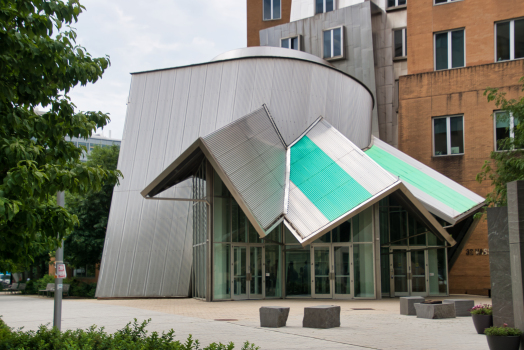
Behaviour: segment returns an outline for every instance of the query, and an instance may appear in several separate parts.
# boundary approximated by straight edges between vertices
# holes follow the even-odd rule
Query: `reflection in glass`
[[[230,288],[231,283],[230,278],[230,245],[218,243],[219,244],[214,244],[214,274],[213,278],[214,284],[214,296],[213,296],[215,300],[226,299],[231,299]]]
[[[411,260],[412,282],[412,293],[422,293],[426,292],[426,287],[425,264],[425,256],[424,251],[411,251]]]
[[[311,296],[311,272],[310,268],[311,264],[310,246],[302,247],[298,245],[296,246],[286,246],[285,260],[286,264],[285,268],[286,274],[286,296]],[[266,255],[267,253],[267,247],[266,249]]]
[[[401,57],[405,55],[403,55],[402,40],[402,34],[403,30],[402,29],[400,30],[395,30],[394,33],[394,57]]]
[[[329,12],[334,10],[334,0],[325,0],[326,2],[326,12]]]
[[[258,233],[250,222],[249,221],[247,222],[248,226],[248,230],[249,242],[252,243],[261,243],[263,242]]]
[[[233,247],[233,276],[234,290],[233,288],[234,295],[244,295],[247,293],[246,282],[246,269],[247,265],[246,256],[246,247]]]
[[[353,223],[354,227],[353,232],[353,242],[372,242],[373,240],[372,223],[373,215],[372,206],[359,214],[353,218]]]
[[[452,68],[465,67],[464,52],[464,30],[459,30],[451,32],[452,54]]]
[[[447,271],[446,262],[445,249],[433,249],[428,251],[429,278],[430,290],[430,295],[447,295]]]
[[[290,39],[291,47],[290,47],[291,49],[298,50],[299,48],[299,40],[298,42],[299,38],[298,37],[294,37]]]
[[[290,42],[288,38],[286,39],[281,39],[281,47],[284,48],[288,48],[289,50],[289,42]]]
[[[374,289],[373,248],[373,244],[353,244],[354,274],[354,293],[355,297],[363,297],[370,298],[375,296]]]
[[[315,275],[315,294],[331,294],[329,274],[330,272],[329,251],[329,247],[314,247],[314,253]]]
[[[335,263],[334,267],[335,271],[335,294],[350,294],[350,257],[349,246],[344,246],[342,247],[334,247],[334,259]]]
[[[510,60],[510,22],[505,22],[503,23],[499,23],[496,25],[497,41],[496,40],[497,46],[497,61]]]
[[[333,242],[350,242],[351,234],[351,219],[349,219],[336,228],[332,230],[332,236]]]
[[[264,12],[263,16],[264,20],[268,20],[272,19],[271,16],[271,0],[263,0],[264,2],[263,6],[264,8]]]
[[[393,251],[393,265],[394,277],[395,293],[408,293],[408,280],[407,275],[408,271],[407,262],[407,256],[406,252],[397,251]]]
[[[450,134],[451,150],[451,154],[464,154],[464,142],[463,121],[463,117],[450,117]]]
[[[389,296],[390,290],[390,279],[389,256],[389,249],[387,248],[382,248],[380,249],[381,255],[380,254],[381,272],[381,283],[382,293],[384,294],[388,294]]]
[[[284,226],[285,243],[288,244],[297,244],[299,243],[297,239],[296,238],[287,227],[288,226]]]
[[[341,56],[342,54],[342,28],[336,28],[338,29],[333,29],[333,57]]]
[[[232,242],[247,242],[247,232],[246,228],[247,218],[238,204],[233,198],[232,201]]]
[[[281,3],[280,5],[281,0],[273,0],[273,19],[277,19],[281,18]]]
[[[434,149],[435,155],[448,155],[447,144],[447,125],[446,118],[437,118],[433,119],[434,125]]]
[[[524,58],[524,19],[519,19],[521,20],[515,20],[514,25],[514,37],[515,45],[514,47],[515,59],[520,58]]]
[[[416,220],[416,219],[413,215],[409,215],[409,234],[410,238],[409,243],[410,245],[419,246],[425,246],[426,244],[426,234],[424,234],[427,230],[425,226]]]
[[[250,288],[250,293],[253,295],[262,295],[262,281],[263,277],[262,268],[263,261],[262,252],[262,247],[250,247],[250,271],[251,275]]]
[[[332,57],[331,52],[331,31],[328,30],[323,32],[323,58],[328,58]]]
[[[435,35],[435,52],[436,70],[448,69],[448,33],[440,33]]]
[[[266,297],[281,297],[281,246],[277,245],[266,245],[265,254],[265,293]],[[309,276],[306,280],[309,281]]]
[[[316,14],[321,13],[325,12],[324,11],[323,4],[324,6],[324,0],[317,0],[315,1],[316,7],[316,12],[315,12]]]
[[[510,123],[510,119],[508,114],[503,112],[498,112],[500,113],[496,113],[496,150],[507,150],[508,148],[509,147],[504,147],[504,145],[500,145],[499,141],[503,140],[509,137],[510,137],[510,129],[509,131]]]
[[[390,241],[392,245],[402,246],[407,245],[407,212],[399,207],[390,207],[390,211],[389,216],[390,220]]]

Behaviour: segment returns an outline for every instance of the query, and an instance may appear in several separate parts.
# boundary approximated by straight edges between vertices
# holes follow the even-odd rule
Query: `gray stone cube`
[[[471,316],[471,314],[469,310],[474,307],[474,300],[460,299],[448,299],[443,301],[443,304],[454,304],[455,308],[455,312],[457,317]]]
[[[456,317],[454,304],[451,303],[447,304],[432,304],[416,303],[415,306],[417,318],[435,319],[454,318]]]
[[[415,304],[424,302],[425,300],[424,298],[419,296],[414,296],[416,297],[401,297],[400,300],[400,314],[403,315],[416,315]]]
[[[260,323],[261,327],[275,328],[282,327],[286,326],[286,324],[290,309],[289,307],[271,306],[267,306],[259,308],[260,318]]]
[[[341,309],[340,306],[328,305],[318,305],[320,306],[306,307],[304,309],[303,327],[308,328],[318,328],[325,329],[329,328],[340,327],[340,313]]]

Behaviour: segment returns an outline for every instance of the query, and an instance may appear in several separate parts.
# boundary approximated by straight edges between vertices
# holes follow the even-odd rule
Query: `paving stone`
[[[415,306],[417,318],[435,319],[454,318],[456,317],[454,304],[432,304],[416,303]]]
[[[421,303],[425,301],[424,297],[416,296],[414,297],[401,297],[400,300],[400,314],[403,315],[416,315],[416,311],[414,305],[417,303]]]
[[[289,307],[271,306],[264,306],[259,309],[260,319],[260,326],[263,327],[274,328],[285,327],[288,317],[290,309]]]
[[[340,306],[330,305],[318,305],[320,306],[305,307],[304,310],[303,327],[308,328],[316,328],[325,329],[329,328],[340,327],[340,313],[341,309]]]

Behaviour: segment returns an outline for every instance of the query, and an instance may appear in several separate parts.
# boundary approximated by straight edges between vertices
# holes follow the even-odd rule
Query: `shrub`
[[[469,310],[471,314],[486,315],[492,315],[492,306],[488,304],[480,304],[475,306]]]
[[[494,327],[486,328],[484,333],[487,335],[492,336],[520,336],[522,333],[522,331],[518,329],[510,327],[505,323],[502,327]]]
[[[198,340],[193,340],[191,334],[184,343],[174,340],[174,330],[161,333],[153,332],[149,335],[145,329],[151,319],[144,321],[140,324],[134,318],[134,322],[130,322],[122,329],[112,334],[107,334],[102,327],[98,328],[94,325],[85,330],[70,330],[61,332],[54,328],[48,328],[42,325],[37,331],[31,331],[23,332],[22,330],[14,331],[10,329],[0,319],[0,350],[8,349],[57,350],[61,349],[78,350],[82,349],[103,350],[117,349],[136,350],[151,350],[155,349],[164,350],[194,350],[201,349]],[[235,348],[231,341],[228,345],[213,343],[201,350],[231,350]],[[242,350],[257,350],[260,348],[247,342],[243,344]]]

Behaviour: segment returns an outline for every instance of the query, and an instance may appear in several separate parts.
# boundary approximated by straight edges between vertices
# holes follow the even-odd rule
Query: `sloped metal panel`
[[[256,111],[203,138],[203,141],[225,174],[230,179],[249,209],[263,229],[267,230],[276,219],[283,214],[285,191],[285,172],[281,165],[286,163],[286,149],[264,108],[260,108]]]

